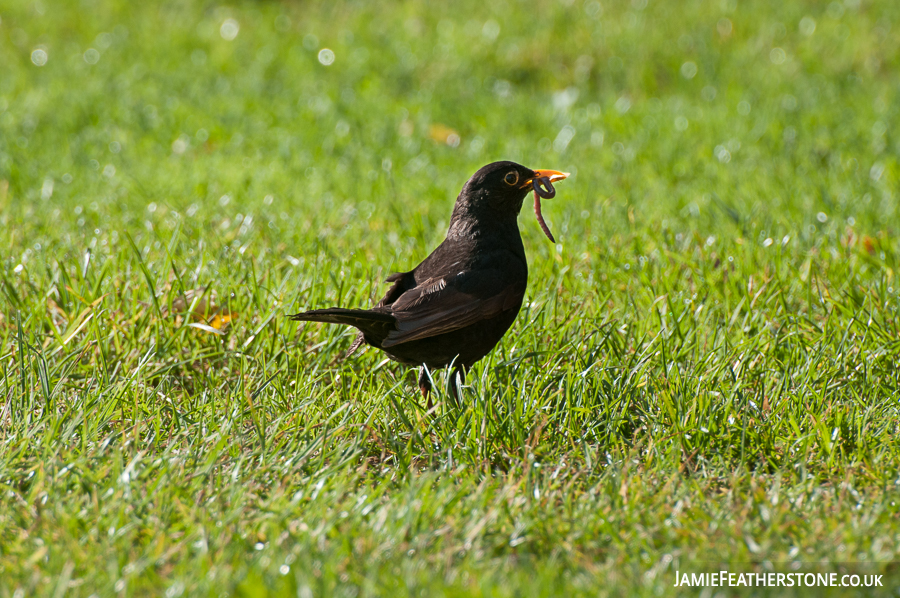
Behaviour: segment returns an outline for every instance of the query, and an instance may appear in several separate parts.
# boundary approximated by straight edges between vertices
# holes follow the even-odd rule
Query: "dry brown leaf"
[[[222,334],[237,314],[227,307],[218,305],[216,293],[205,287],[203,288],[191,289],[172,300],[171,309],[166,305],[162,310],[164,317],[174,313],[177,325],[181,325],[184,320],[184,315],[189,313],[190,319],[195,321],[188,326],[210,333]]]

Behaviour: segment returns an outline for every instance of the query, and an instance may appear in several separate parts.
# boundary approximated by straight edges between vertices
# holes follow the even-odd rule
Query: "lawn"
[[[843,572],[884,574],[883,596],[900,594],[900,419],[900,215],[897,211],[900,139],[900,4],[892,0],[817,2],[658,1],[332,2],[10,0],[0,10],[0,596],[444,596],[873,595],[873,589],[675,588],[676,572]],[[384,293],[388,274],[410,269],[443,239],[456,193],[475,169],[499,158],[574,173],[542,207],[558,245],[546,240],[527,204],[519,219],[531,271],[526,303],[506,338],[471,372],[461,404],[447,398],[445,373],[436,373],[438,410],[426,414],[412,372],[372,348],[343,360],[353,329],[288,321],[287,314],[326,306],[369,307]]]

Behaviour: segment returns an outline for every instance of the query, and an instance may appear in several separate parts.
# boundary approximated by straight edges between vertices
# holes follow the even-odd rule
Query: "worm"
[[[533,182],[534,192],[534,212],[541,228],[551,242],[556,243],[552,234],[542,216],[541,209],[541,205],[540,201],[542,197],[549,199],[554,197],[556,193],[554,188],[547,177],[543,177],[540,179],[535,178]],[[542,183],[547,189],[541,188]]]
[[[533,185],[536,192],[544,199],[551,199],[555,197],[556,191],[548,177],[542,177],[533,179]]]

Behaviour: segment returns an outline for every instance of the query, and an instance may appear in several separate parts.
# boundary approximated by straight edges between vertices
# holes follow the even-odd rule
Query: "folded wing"
[[[506,277],[501,270],[481,270],[477,272],[461,272],[457,274],[427,279],[401,294],[396,300],[380,309],[389,309],[396,321],[395,329],[389,332],[381,345],[386,348],[399,344],[450,332],[493,318],[510,309],[519,309],[526,285],[502,284]]]

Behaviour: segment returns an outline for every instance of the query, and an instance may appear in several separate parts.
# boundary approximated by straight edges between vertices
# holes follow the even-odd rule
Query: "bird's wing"
[[[496,316],[505,311],[519,307],[525,290],[525,284],[507,283],[505,272],[498,270],[480,270],[476,272],[462,272],[452,276],[434,277],[423,281],[415,287],[405,292],[390,305],[390,312],[396,319],[396,329],[389,332],[382,346],[386,348],[399,344],[450,332]]]
[[[375,308],[379,308],[391,304],[397,300],[406,291],[416,286],[414,274],[411,270],[410,272],[399,272],[391,274],[384,282],[394,283]]]

